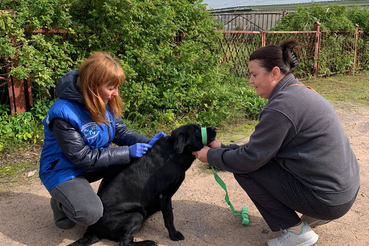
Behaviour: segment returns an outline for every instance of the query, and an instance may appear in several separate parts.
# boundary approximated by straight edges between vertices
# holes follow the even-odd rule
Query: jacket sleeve
[[[275,157],[281,147],[287,138],[290,138],[296,135],[296,130],[290,119],[280,112],[273,110],[264,110],[259,122],[250,138],[249,142],[236,148],[236,145],[227,146],[227,148],[211,149],[208,151],[207,158],[209,165],[218,167],[219,168],[234,173],[248,173],[256,170],[263,166],[270,160]]]
[[[126,125],[123,121],[121,117],[120,117],[116,120],[116,124],[115,135],[113,141],[113,143],[117,144],[119,146],[129,146],[138,143],[148,143],[151,139],[138,133],[132,131],[128,129]]]
[[[67,159],[73,163],[83,168],[91,170],[103,169],[109,166],[115,165],[126,164],[130,163],[129,151],[128,146],[126,146],[111,148],[110,147],[102,149],[91,149],[84,141],[80,133],[69,123],[63,119],[57,118],[52,121],[50,125],[51,130]]]

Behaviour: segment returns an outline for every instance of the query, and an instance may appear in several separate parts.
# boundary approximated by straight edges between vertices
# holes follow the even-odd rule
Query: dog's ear
[[[175,151],[179,154],[181,154],[183,151],[185,147],[186,143],[186,134],[182,132],[178,134],[177,134],[174,140],[174,146],[173,146]]]

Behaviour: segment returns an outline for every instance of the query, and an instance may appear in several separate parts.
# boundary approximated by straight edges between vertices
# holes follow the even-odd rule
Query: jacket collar
[[[83,95],[82,97],[81,90],[76,83],[79,77],[78,70],[72,70],[62,77],[58,83],[56,87],[56,96],[60,98],[64,99],[77,103],[84,104]]]
[[[296,84],[296,83],[300,84],[300,82],[295,78],[293,74],[288,74],[278,82],[278,83],[274,88],[270,96],[268,101],[274,100],[272,99],[281,91],[285,88],[291,85],[292,84]]]

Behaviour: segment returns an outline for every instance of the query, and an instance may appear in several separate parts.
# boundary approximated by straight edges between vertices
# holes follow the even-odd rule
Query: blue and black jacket
[[[39,175],[41,180],[49,192],[58,185],[86,172],[94,172],[108,167],[114,165],[122,165],[130,163],[129,150],[129,146],[139,142],[143,143],[147,143],[150,139],[142,135],[129,130],[121,118],[116,119],[112,111],[106,108],[106,116],[110,125],[102,123],[98,124],[92,120],[89,113],[85,108],[83,99],[80,89],[77,84],[78,74],[78,70],[73,70],[65,75],[59,82],[56,88],[56,93],[58,98],[49,110],[48,114],[43,121],[44,129],[44,144],[41,155]],[[116,143],[119,147],[111,148],[110,143]]]

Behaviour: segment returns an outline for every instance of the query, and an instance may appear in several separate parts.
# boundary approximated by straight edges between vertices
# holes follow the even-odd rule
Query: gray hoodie
[[[316,196],[324,203],[333,206],[344,204],[354,197],[360,185],[359,166],[348,140],[344,133],[337,115],[331,104],[318,93],[303,86],[293,86],[293,84],[302,84],[291,74],[283,78],[274,89],[264,109],[260,115],[260,121],[256,127],[247,144],[240,146],[235,145],[223,146],[219,149],[210,149],[207,155],[209,164],[233,173],[246,173],[255,171],[273,159],[313,191]]]

